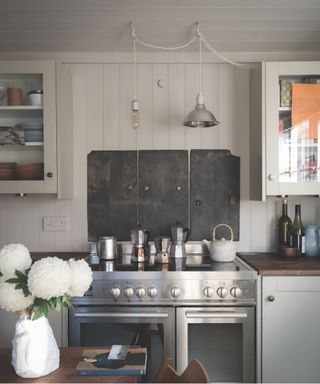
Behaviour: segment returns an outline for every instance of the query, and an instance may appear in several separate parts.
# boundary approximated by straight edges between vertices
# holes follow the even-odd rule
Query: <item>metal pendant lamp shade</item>
[[[210,111],[206,110],[205,106],[203,102],[203,97],[201,92],[199,92],[197,96],[195,109],[190,112],[187,116],[185,121],[182,124],[185,126],[194,128],[201,127],[199,128],[211,127],[215,126],[219,124],[219,120],[218,122],[215,117]]]
[[[199,39],[199,92],[196,99],[196,104],[195,109],[190,112],[187,116],[185,121],[181,124],[188,127],[197,128],[213,127],[219,124],[214,115],[210,111],[206,110],[203,99],[202,91],[202,44],[203,36],[199,29],[199,24],[197,24],[197,32]]]

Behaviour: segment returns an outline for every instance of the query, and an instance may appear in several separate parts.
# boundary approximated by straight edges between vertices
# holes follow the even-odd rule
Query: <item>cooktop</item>
[[[242,271],[246,270],[243,263],[236,258],[234,261],[225,263],[217,262],[213,262],[208,255],[198,254],[188,254],[186,258],[182,259],[170,259],[170,262],[166,264],[162,263],[162,264],[156,262],[154,255],[149,256],[148,262],[142,263],[131,262],[131,254],[125,254],[118,257],[118,259],[113,261],[101,261],[98,257],[88,256],[87,261],[94,272],[131,272],[142,271],[151,272],[169,272],[186,271],[190,272],[209,271],[215,272],[219,271],[223,272],[230,271]]]

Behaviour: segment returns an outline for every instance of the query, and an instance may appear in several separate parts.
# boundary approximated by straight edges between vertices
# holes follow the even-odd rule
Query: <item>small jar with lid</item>
[[[43,90],[34,90],[27,93],[29,104],[35,106],[42,106],[43,104]]]

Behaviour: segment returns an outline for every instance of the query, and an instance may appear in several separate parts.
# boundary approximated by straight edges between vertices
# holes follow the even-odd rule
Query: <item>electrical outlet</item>
[[[68,217],[64,216],[45,216],[47,217],[43,217],[43,231],[67,231],[68,229]]]

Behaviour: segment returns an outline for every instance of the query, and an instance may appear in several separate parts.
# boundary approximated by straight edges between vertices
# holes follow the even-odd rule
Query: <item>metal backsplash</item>
[[[235,240],[239,240],[240,167],[240,158],[232,155],[229,150],[191,150],[190,155],[190,164],[187,150],[146,150],[144,151],[93,151],[88,156],[88,235],[89,241],[94,241],[100,236],[112,235],[121,241],[129,240],[129,232],[139,224],[150,231],[151,239],[155,236],[164,235],[170,235],[170,227],[175,225],[178,220],[183,226],[187,225],[191,227],[191,240],[200,240],[204,238],[211,238],[213,225],[224,223],[230,225],[234,232]],[[218,237],[228,235],[222,232],[217,232]]]

